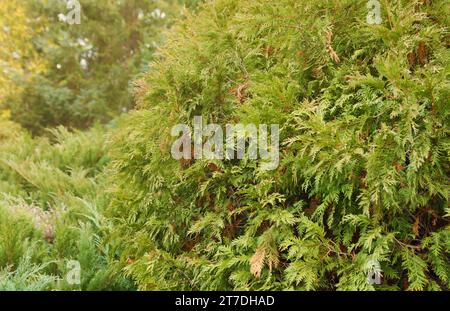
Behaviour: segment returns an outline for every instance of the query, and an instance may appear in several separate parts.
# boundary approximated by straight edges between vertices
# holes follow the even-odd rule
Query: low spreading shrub
[[[104,189],[105,178],[102,172],[108,161],[107,150],[105,143],[105,128],[97,127],[85,132],[70,132],[64,128],[53,129],[47,137],[33,138],[27,132],[10,121],[0,121],[0,278],[0,290],[25,290],[72,289],[95,290],[132,289],[133,285],[118,273],[114,263],[116,255],[111,251],[113,244],[106,239],[110,228],[110,222],[102,215],[108,201],[108,196]],[[80,268],[80,285],[66,280],[71,270],[70,261],[78,261]]]

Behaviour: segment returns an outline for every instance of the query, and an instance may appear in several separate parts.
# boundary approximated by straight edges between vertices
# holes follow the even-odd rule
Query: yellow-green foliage
[[[43,44],[42,48],[53,50],[52,61],[66,66],[62,73],[55,69],[28,84],[24,94],[9,110],[0,109],[0,289],[62,289],[109,290],[113,289],[176,290],[448,290],[450,286],[450,226],[449,191],[450,179],[449,102],[450,96],[449,7],[445,0],[421,1],[381,1],[382,24],[368,25],[366,1],[354,0],[211,0],[184,16],[166,33],[167,41],[153,56],[154,46],[146,52],[135,46],[132,28],[123,27],[122,18],[137,27],[128,17],[139,12],[128,2],[120,2],[121,10],[114,3],[84,0],[82,5],[91,18],[103,7],[105,20],[90,18],[79,30],[93,36],[101,48],[105,62],[92,63],[92,71],[79,68],[79,52],[50,31],[47,36],[56,46]],[[174,139],[170,134],[173,124],[191,124],[195,115],[201,115],[206,123],[280,124],[280,164],[274,171],[262,171],[259,160],[174,160],[169,152]],[[151,63],[135,84],[136,109],[106,126],[95,126],[84,132],[59,127],[44,131],[45,126],[64,123],[83,127],[95,119],[103,122],[123,106],[129,107],[131,96],[123,88],[143,58]],[[67,259],[80,261],[82,274],[80,286],[66,283]],[[381,263],[382,279],[380,286],[367,283],[368,264],[372,259]],[[151,42],[161,35],[150,25],[139,42]],[[49,13],[62,8],[35,1],[37,12]],[[11,117],[44,136],[36,137],[9,120]],[[140,0],[132,2],[151,10],[157,3]],[[77,28],[69,28],[63,37],[78,38]],[[119,27],[122,35],[110,39]],[[179,7],[172,1],[164,8]],[[105,30],[99,35],[92,28]]]
[[[31,220],[22,210],[13,210],[2,201],[0,204],[0,233],[1,231],[0,240],[0,266],[17,265],[25,253],[27,248],[31,246],[30,241],[36,236],[36,232]]]
[[[13,77],[18,76],[23,76],[25,80],[29,80],[37,74],[44,73],[47,66],[46,60],[36,50],[33,46],[33,38],[42,33],[44,27],[44,23],[29,18],[30,12],[26,6],[23,6],[23,0],[11,0],[0,2],[0,65],[2,69],[0,72],[0,103],[3,103],[6,99],[18,96],[23,89],[23,85],[17,84]]]
[[[169,31],[167,43],[137,89],[139,109],[124,119],[112,138],[111,187],[114,194],[110,215],[114,221],[113,239],[122,239],[122,263],[127,274],[135,279],[141,289],[182,289],[219,290],[240,289],[407,290],[446,289],[450,284],[448,208],[449,188],[449,74],[448,25],[449,7],[442,1],[381,1],[383,23],[373,26],[366,22],[367,10],[365,1],[215,0],[203,5],[197,14],[189,15]],[[281,164],[275,171],[260,171],[258,160],[209,161],[203,160],[179,162],[172,159],[170,129],[177,123],[191,124],[194,115],[202,115],[205,122],[223,125],[227,123],[281,124]],[[366,278],[368,260],[379,260],[383,273],[382,285],[370,285]]]

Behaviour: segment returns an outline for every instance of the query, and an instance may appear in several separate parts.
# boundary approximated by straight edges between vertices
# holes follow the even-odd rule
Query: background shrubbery
[[[448,290],[450,285],[449,132],[449,8],[444,1],[381,1],[383,24],[370,26],[366,21],[367,10],[365,1],[217,0],[196,6],[198,1],[187,2],[191,11],[183,10],[178,2],[128,1],[82,1],[84,16],[79,28],[56,22],[57,14],[66,7],[61,1],[25,1],[13,18],[1,14],[0,26],[16,30],[0,37],[11,41],[0,48],[3,70],[0,81],[0,289],[19,290],[81,289],[86,290],[237,290]],[[171,158],[171,127],[179,123],[191,124],[194,115],[202,115],[206,123],[280,124],[280,166],[274,171],[262,171],[259,160],[213,160],[177,161]],[[81,285],[71,285],[65,281],[68,260],[78,260],[82,266]],[[382,285],[370,285],[366,280],[369,260],[379,260],[383,272]],[[156,7],[167,13],[164,19],[151,14]],[[86,69],[79,62],[88,54],[92,56]],[[12,12],[11,6],[1,2],[0,12]],[[19,31],[34,38],[24,43]],[[136,104],[135,110],[116,117]],[[26,20],[27,12],[36,18]],[[17,49],[21,57],[11,56]]]
[[[106,237],[110,229],[110,222],[102,215],[109,200],[105,190],[104,166],[109,162],[105,145],[105,132],[103,128],[97,127],[85,132],[69,132],[63,128],[54,129],[48,138],[39,138],[33,139],[23,130],[9,122],[1,122],[0,167],[0,184],[2,191],[0,195],[0,263],[1,287],[7,289],[82,289],[91,290],[132,288],[132,284],[121,277],[113,276],[115,255]],[[78,260],[82,268],[82,283],[78,285],[66,284],[67,264],[69,260]]]
[[[133,0],[129,1],[81,0],[82,22],[78,25],[70,25],[59,20],[59,15],[68,12],[65,0],[34,1],[13,0],[0,4],[0,24],[1,29],[0,39],[6,43],[4,48],[2,44],[2,70],[0,77],[7,84],[0,95],[0,107],[11,110],[11,118],[36,134],[43,134],[44,128],[62,125],[79,128],[86,128],[97,122],[106,122],[121,113],[133,107],[131,92],[133,77],[147,67],[154,51],[162,41],[162,31],[169,26],[174,16],[179,16],[182,11],[181,1],[172,0],[162,1]]]

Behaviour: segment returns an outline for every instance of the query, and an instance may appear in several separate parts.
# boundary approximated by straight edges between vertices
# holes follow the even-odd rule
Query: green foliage
[[[82,24],[70,26],[56,21],[57,14],[66,10],[63,0],[24,1],[14,18],[0,19],[2,27],[12,22],[18,31],[1,52],[8,56],[15,46],[28,53],[27,60],[9,56],[4,59],[16,74],[9,76],[3,71],[0,81],[5,81],[0,100],[0,290],[314,290],[446,290],[450,289],[449,129],[449,8],[444,1],[382,1],[382,24],[368,25],[366,2],[353,0],[269,1],[233,0],[187,1],[192,10],[181,13],[178,1],[82,1]],[[273,171],[262,170],[262,160],[174,160],[169,150],[175,138],[169,134],[176,123],[191,124],[194,115],[201,115],[206,123],[280,124],[280,165]],[[81,263],[81,284],[75,286],[67,281],[69,259]],[[381,263],[382,285],[367,283],[370,261]],[[109,119],[132,107],[131,83],[137,108],[105,125]],[[31,44],[22,42],[19,30],[25,33],[34,28]],[[39,68],[23,68],[44,58]],[[164,18],[153,11],[157,7],[168,15]],[[0,12],[11,10],[11,5],[0,5]],[[182,17],[168,30],[174,16]]]
[[[81,23],[72,25],[59,20],[59,16],[68,12],[65,0],[52,0],[42,1],[26,0],[17,4],[27,17],[29,23],[28,27],[38,30],[27,42],[35,55],[41,59],[46,68],[37,73],[26,71],[10,70],[5,80],[16,85],[20,85],[20,92],[13,93],[0,102],[0,108],[9,108],[12,113],[12,119],[30,130],[35,134],[42,134],[45,128],[60,125],[78,128],[86,128],[95,123],[104,123],[133,106],[133,100],[130,91],[133,77],[146,68],[155,50],[162,40],[163,30],[169,26],[173,16],[178,16],[181,4],[176,0],[158,1],[135,0],[125,1],[110,1],[80,0],[81,10]],[[24,68],[30,62],[29,57],[25,56],[10,60],[7,64],[20,63]],[[11,21],[5,20],[5,27],[11,27]]]
[[[19,265],[20,260],[25,255],[27,248],[31,247],[30,242],[37,236],[34,226],[28,216],[21,211],[13,211],[16,213],[6,209],[1,203],[0,208],[0,267]]]
[[[449,220],[448,216],[449,180],[449,93],[448,8],[442,0],[425,4],[420,1],[382,1],[382,25],[366,24],[367,10],[364,1],[253,1],[215,0],[208,3],[173,26],[149,71],[136,90],[140,109],[123,118],[111,137],[110,190],[113,196],[108,215],[114,223],[111,239],[122,240],[119,250],[121,264],[141,289],[258,290],[372,290],[376,289],[405,290],[449,289]],[[261,171],[259,160],[174,161],[170,154],[172,126],[179,123],[191,124],[194,115],[202,115],[205,122],[223,125],[227,123],[281,124],[281,165],[274,171]],[[382,286],[367,283],[367,264],[371,259],[380,262],[383,273]]]
[[[5,278],[0,284],[0,289],[10,290],[61,289],[105,290],[133,288],[131,283],[117,273],[115,269],[115,255],[112,251],[114,243],[108,241],[106,236],[110,229],[110,223],[102,214],[109,197],[103,189],[105,179],[102,172],[108,160],[105,144],[105,128],[97,127],[85,132],[70,132],[63,128],[53,129],[47,137],[33,139],[27,132],[17,127],[11,122],[0,122],[1,136],[0,157],[0,275]],[[69,271],[66,263],[70,260],[80,261],[81,273],[81,284],[77,285],[68,284],[65,277]]]
[[[46,267],[46,264],[37,265],[32,263],[30,257],[27,253],[21,260],[17,268],[12,271],[4,268],[0,270],[0,289],[7,291],[16,291],[20,290],[25,291],[33,291],[48,290],[54,287],[56,279],[54,276],[44,274],[43,271]]]

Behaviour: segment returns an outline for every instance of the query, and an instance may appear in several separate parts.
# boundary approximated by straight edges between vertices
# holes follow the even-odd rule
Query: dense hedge
[[[111,239],[121,239],[121,261],[127,274],[135,280],[141,289],[198,289],[202,290],[259,289],[326,289],[349,290],[384,289],[399,290],[448,289],[450,284],[449,185],[449,89],[450,60],[448,28],[450,12],[444,1],[381,1],[382,22],[379,26],[366,23],[366,1],[330,1],[262,0],[256,1],[216,0],[206,4],[195,14],[178,23],[168,34],[168,41],[136,90],[140,107],[126,118],[112,137],[111,191],[114,198],[108,211],[115,226]],[[191,123],[194,115],[202,115],[206,123],[228,123],[281,124],[281,165],[274,171],[261,171],[258,160],[213,160],[177,161],[171,158],[171,127],[178,123]],[[369,285],[366,278],[368,260],[379,260],[383,272],[382,285]]]
[[[105,191],[107,178],[102,173],[108,159],[105,143],[105,130],[99,126],[84,132],[70,132],[63,128],[53,129],[48,135],[51,139],[45,137],[33,138],[28,132],[12,122],[0,119],[0,290],[97,290],[134,289],[133,284],[118,274],[114,263],[116,255],[110,251],[110,243],[107,238],[110,224],[102,213],[110,201]],[[68,264],[72,259],[80,262],[80,285],[67,281],[68,274],[72,269]]]

